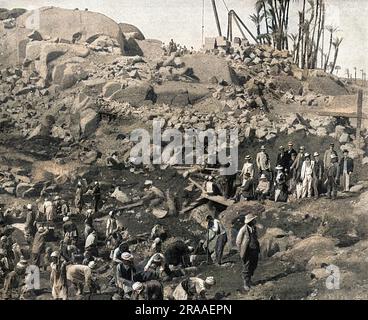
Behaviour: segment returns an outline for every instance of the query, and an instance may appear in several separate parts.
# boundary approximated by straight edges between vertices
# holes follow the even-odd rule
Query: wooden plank
[[[209,200],[220,204],[226,206],[230,206],[234,204],[236,202],[233,200],[226,199],[222,196],[211,196],[204,194],[203,193],[202,197]]]

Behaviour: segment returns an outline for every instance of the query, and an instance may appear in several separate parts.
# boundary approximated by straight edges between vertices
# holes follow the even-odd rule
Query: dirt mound
[[[333,78],[326,76],[324,77],[310,77],[308,80],[308,88],[315,93],[330,96],[334,96],[345,95],[349,93],[347,89],[345,87],[342,82]]]

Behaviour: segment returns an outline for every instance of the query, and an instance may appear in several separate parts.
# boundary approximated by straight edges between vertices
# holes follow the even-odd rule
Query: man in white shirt
[[[249,155],[248,154],[245,158],[245,162],[241,171],[242,183],[244,179],[246,174],[248,173],[253,180],[254,174],[254,166],[252,162],[251,164],[251,156]]]
[[[301,171],[302,189],[302,198],[306,198],[306,197],[310,198],[312,197],[313,177],[314,165],[314,161],[311,161],[310,155],[309,153],[305,153],[305,159],[302,165]]]
[[[226,230],[222,223],[217,219],[214,219],[211,215],[207,215],[206,219],[208,223],[208,232],[209,234],[208,239],[208,243],[212,242],[210,241],[215,241],[215,255],[217,264],[221,265],[224,248],[227,242],[227,237]]]

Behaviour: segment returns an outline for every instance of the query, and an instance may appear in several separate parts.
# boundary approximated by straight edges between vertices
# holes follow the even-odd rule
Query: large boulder
[[[88,73],[84,70],[82,66],[76,63],[67,63],[61,64],[56,66],[53,71],[52,78],[54,84],[59,85],[62,89],[66,89],[70,88],[75,85],[79,81],[88,78]]]
[[[80,114],[80,125],[81,135],[82,137],[86,137],[90,135],[95,132],[98,126],[99,121],[99,117],[98,113],[94,110],[89,108],[89,109],[82,110]]]
[[[234,70],[229,66],[227,61],[221,57],[202,54],[196,54],[194,55],[187,55],[182,57],[182,61],[186,67],[191,69],[193,73],[193,77],[197,79],[202,83],[209,83],[211,78],[216,77],[220,81],[224,81],[230,84],[238,84],[238,79]]]
[[[189,104],[193,104],[197,101],[209,95],[208,89],[204,86],[197,84],[183,83],[181,82],[171,81],[163,84],[155,86],[154,89],[156,96],[156,104],[166,104],[176,106],[185,106]]]
[[[15,22],[15,28],[9,29],[5,29],[3,25],[0,25],[0,33],[4,34],[0,41],[0,45],[4,54],[0,58],[0,63],[7,64],[17,64],[22,63],[25,57],[25,47],[30,40],[27,36],[34,30],[38,31],[43,39],[48,38],[54,39],[55,38],[63,39],[63,42],[71,43],[76,42],[86,42],[91,43],[100,36],[104,35],[116,40],[119,44],[122,54],[124,54],[124,48],[125,38],[118,24],[113,20],[102,14],[90,11],[84,11],[65,9],[54,7],[44,7],[37,10],[29,11],[19,16]]]
[[[283,254],[283,259],[289,260],[295,264],[305,266],[308,261],[315,255],[323,255],[327,256],[333,254],[335,250],[336,241],[334,239],[325,237],[318,235],[313,235],[296,243],[290,250],[286,251],[284,255]]]
[[[145,38],[142,32],[135,26],[130,24],[124,23],[120,23],[119,25],[122,32],[127,39],[132,38],[138,40],[145,40]]]
[[[148,103],[154,101],[154,95],[153,88],[148,83],[142,82],[143,83],[131,84],[127,88],[121,89],[112,94],[110,97],[111,100],[130,103],[133,106],[140,106]]]

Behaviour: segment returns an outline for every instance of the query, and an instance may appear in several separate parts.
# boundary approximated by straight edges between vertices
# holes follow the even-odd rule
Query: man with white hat
[[[300,177],[302,181],[302,198],[307,198],[305,197],[311,198],[312,196],[313,177],[314,165],[314,161],[311,160],[310,155],[309,153],[305,153],[305,157],[302,166],[301,171],[301,175]]]
[[[117,266],[116,273],[116,283],[119,290],[122,290],[121,294],[122,293],[126,299],[129,299],[132,291],[132,286],[135,281],[136,273],[136,269],[134,265],[134,257],[131,253],[127,252],[124,252],[121,256],[121,258],[122,262]]]
[[[256,197],[258,201],[264,201],[269,194],[270,190],[270,183],[267,178],[267,177],[264,173],[260,176],[258,185],[255,191]]]
[[[74,203],[78,213],[82,213],[83,205],[84,205],[83,192],[82,185],[80,181],[78,181],[76,192],[75,194]]]
[[[79,264],[73,265],[68,265],[66,268],[66,274],[67,280],[71,282],[77,290],[76,295],[83,295],[84,287],[88,287],[89,293],[95,293],[98,286],[93,276],[93,272],[96,267],[96,261],[91,261],[86,265]]]
[[[113,210],[112,209],[109,213],[109,215],[106,222],[106,233],[105,231],[106,238],[109,238],[114,232],[118,230],[117,222],[115,214]]]
[[[161,283],[159,281],[155,280],[151,280],[143,283],[139,282],[135,282],[132,286],[132,291],[131,300],[163,300],[163,287]]]
[[[40,226],[37,231],[33,240],[32,249],[31,251],[32,255],[32,261],[34,265],[40,266],[42,254],[45,252],[46,237],[48,233],[48,228],[46,228],[42,226]]]
[[[242,168],[241,173],[242,181],[242,183],[244,179],[246,174],[248,173],[253,180],[254,174],[254,166],[252,162],[251,161],[252,159],[250,155],[247,155],[245,158],[245,162]]]
[[[206,294],[207,290],[216,284],[214,277],[210,276],[204,280],[198,277],[191,277],[181,282],[175,289],[173,293],[173,298],[176,300],[207,300]]]
[[[313,183],[314,197],[317,199],[319,196],[321,192],[322,178],[323,180],[324,170],[324,165],[322,160],[320,159],[319,154],[318,152],[315,152],[313,156],[314,156],[314,162],[313,179]]]
[[[27,209],[25,225],[25,239],[26,237],[28,244],[29,242],[30,244],[31,238],[33,238],[36,232],[36,216],[35,212],[34,212],[31,204],[27,204]]]
[[[245,215],[244,225],[239,231],[236,240],[236,244],[238,248],[241,259],[243,263],[243,268],[242,272],[244,283],[244,288],[246,291],[250,291],[251,279],[258,264],[258,259],[260,251],[260,246],[258,240],[256,225],[256,216],[252,214]]]
[[[14,292],[17,299],[21,295],[22,285],[24,283],[24,279],[26,271],[27,264],[25,263],[18,263],[13,271],[9,272],[5,278],[2,293],[3,291],[3,299],[12,299],[14,296]],[[14,291],[15,289],[16,293]]]
[[[266,149],[264,145],[261,146],[261,150],[258,154],[257,152],[256,160],[256,164],[260,174],[264,174],[262,173],[268,174],[271,170],[271,166],[269,156],[266,152]]]
[[[340,175],[340,167],[338,163],[338,157],[333,152],[331,155],[330,164],[328,168],[327,169],[327,178],[326,182],[327,186],[327,198],[330,198],[335,199],[337,195],[337,188],[339,183]]]
[[[55,251],[51,253],[50,259],[51,257],[51,262],[50,266],[51,270],[50,277],[50,283],[52,287],[52,293],[53,299],[57,300],[61,299],[63,300],[67,300],[68,294],[68,290],[66,272],[66,263],[63,259],[58,251]]]
[[[228,240],[226,230],[224,226],[221,222],[220,220],[216,219],[211,215],[206,216],[206,220],[208,224],[207,229],[208,229],[207,242],[207,250],[209,250],[210,245],[211,247],[211,242],[215,242],[215,256],[217,264],[220,265],[222,264],[222,259],[225,246]]]
[[[63,226],[62,226],[64,234],[64,238],[66,241],[69,240],[73,241],[73,243],[77,243],[78,239],[78,229],[76,224],[71,220],[69,216],[65,216],[64,218],[63,216]]]

